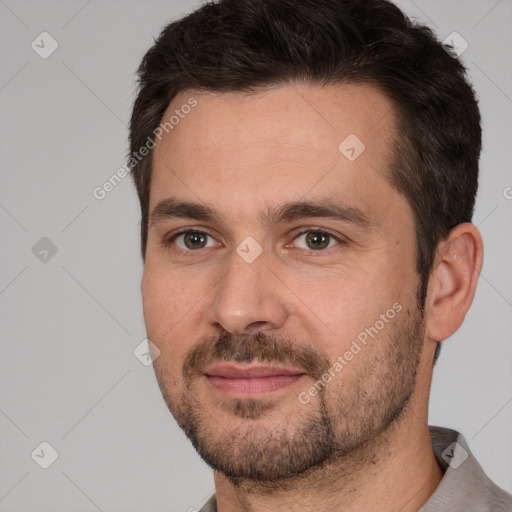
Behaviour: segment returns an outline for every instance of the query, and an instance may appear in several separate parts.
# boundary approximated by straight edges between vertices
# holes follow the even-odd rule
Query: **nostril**
[[[259,329],[267,323],[268,322],[262,321],[255,321],[257,322],[253,322],[247,326],[247,330],[252,330]]]

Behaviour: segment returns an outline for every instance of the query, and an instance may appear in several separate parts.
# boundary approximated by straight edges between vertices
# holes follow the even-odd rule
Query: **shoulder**
[[[458,512],[478,512],[495,511],[512,512],[512,496],[489,479],[471,452],[462,434],[452,429],[430,426],[429,428],[433,448],[438,462],[444,473],[443,479],[434,493],[419,511],[422,512],[439,512],[443,511]]]

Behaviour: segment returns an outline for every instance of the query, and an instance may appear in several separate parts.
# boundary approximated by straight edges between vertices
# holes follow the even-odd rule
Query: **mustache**
[[[184,380],[189,383],[203,374],[203,370],[214,362],[221,361],[243,362],[278,363],[300,369],[317,380],[329,369],[330,363],[327,355],[317,349],[310,346],[305,346],[279,336],[265,334],[260,332],[253,335],[233,335],[225,331],[218,336],[204,339],[195,345],[186,355],[182,370]]]

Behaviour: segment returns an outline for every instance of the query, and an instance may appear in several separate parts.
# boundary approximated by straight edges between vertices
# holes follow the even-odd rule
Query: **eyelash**
[[[294,241],[302,235],[310,233],[315,233],[327,235],[339,243],[336,245],[343,245],[347,243],[344,240],[328,231],[327,230],[313,227],[308,227],[295,234],[292,241]],[[167,237],[163,241],[163,246],[166,247],[170,246],[172,242],[182,235],[185,235],[189,233],[198,233],[203,234],[213,239],[216,239],[207,232],[196,228],[186,228]],[[335,246],[324,249],[314,250],[300,249],[307,252],[316,253],[325,253],[336,247]],[[193,252],[201,253],[202,249],[192,250],[186,250],[178,247],[175,251],[182,253],[195,253]]]

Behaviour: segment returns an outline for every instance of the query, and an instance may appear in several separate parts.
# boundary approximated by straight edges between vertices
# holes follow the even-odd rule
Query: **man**
[[[459,328],[473,299],[483,256],[481,235],[471,221],[477,185],[481,136],[479,108],[462,64],[439,43],[428,28],[412,24],[396,6],[384,0],[225,0],[207,4],[166,28],[139,66],[140,86],[130,123],[131,153],[144,156],[131,163],[142,211],[142,253],[145,264],[142,288],[145,321],[159,386],[170,410],[203,459],[214,469],[216,492],[202,510],[223,512],[280,510],[317,511],[461,511],[512,510],[512,497],[487,479],[460,433],[427,424],[431,373],[442,342]]]

